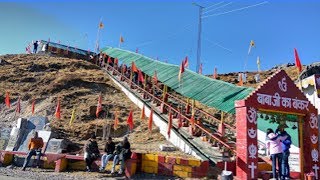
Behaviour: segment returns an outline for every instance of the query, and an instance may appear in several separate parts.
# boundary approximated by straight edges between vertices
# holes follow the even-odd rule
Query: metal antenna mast
[[[197,53],[197,57],[196,72],[199,73],[199,70],[201,62],[201,35],[202,19],[202,12],[204,7],[196,3],[194,3],[192,4],[199,7],[199,17],[198,32],[198,38]]]

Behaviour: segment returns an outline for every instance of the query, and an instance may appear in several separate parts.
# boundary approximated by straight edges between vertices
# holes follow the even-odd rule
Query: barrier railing
[[[117,75],[115,76],[120,76],[120,82],[122,81],[121,79],[128,84],[130,89],[133,88],[135,88],[141,92],[144,93],[150,97],[151,97],[154,102],[156,101],[164,106],[163,108],[168,107],[166,108],[178,114],[182,119],[182,120],[186,119],[190,124],[191,122],[190,118],[189,118],[181,113],[182,112],[178,109],[173,108],[171,105],[165,102],[159,98],[145,90],[146,89],[142,88],[131,80],[125,76],[120,72],[116,69],[108,64],[106,64],[106,66],[105,70],[110,74],[109,70],[110,71],[112,76]],[[194,125],[195,127],[200,129],[201,131],[202,132],[206,134],[206,136],[213,139],[224,146],[226,148],[231,151],[231,152],[236,153],[235,149],[215,135],[200,124],[194,123]],[[145,98],[141,97],[139,97],[143,99]]]

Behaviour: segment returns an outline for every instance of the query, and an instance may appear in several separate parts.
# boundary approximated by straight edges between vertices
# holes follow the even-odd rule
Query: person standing
[[[35,55],[37,53],[38,43],[38,41],[35,41],[33,44],[34,47],[33,52]]]
[[[41,149],[43,146],[44,145],[43,140],[41,137],[38,137],[38,133],[36,130],[34,133],[34,137],[30,139],[28,146],[29,151],[27,156],[25,160],[23,165],[22,170],[25,171],[26,167],[28,164],[32,156],[35,155],[37,156],[37,161],[36,163],[38,168],[39,166],[41,154]]]
[[[280,179],[282,176],[282,157],[283,159],[282,149],[281,145],[282,137],[276,135],[273,130],[269,128],[270,129],[267,129],[266,145],[267,149],[267,155],[268,153],[271,157],[272,163],[272,168],[273,178]],[[277,175],[276,169],[278,163],[279,172]]]
[[[125,161],[131,157],[131,153],[130,144],[127,137],[124,137],[124,140],[117,146],[116,151],[117,152],[115,156],[114,157],[113,164],[111,172],[112,174],[114,173],[116,164],[118,164],[118,163],[120,159],[120,167],[119,174],[122,174],[124,172],[125,166]],[[121,150],[120,151],[120,152],[117,151]]]
[[[282,158],[283,156],[281,168],[283,173],[283,175],[282,179],[290,179],[290,169],[289,164],[290,148],[292,143],[291,136],[285,131],[286,125],[279,125],[276,131],[276,132],[283,140],[281,141],[282,153]]]
[[[101,171],[99,172],[103,172],[105,169],[106,165],[107,165],[109,160],[114,156],[115,147],[115,143],[113,142],[111,137],[109,137],[104,149],[105,153],[102,157],[101,160],[101,166],[99,170]]]
[[[87,172],[91,172],[92,171],[91,166],[94,161],[99,158],[100,154],[96,140],[96,137],[93,133],[86,143],[84,147],[84,159],[86,163],[86,170]]]

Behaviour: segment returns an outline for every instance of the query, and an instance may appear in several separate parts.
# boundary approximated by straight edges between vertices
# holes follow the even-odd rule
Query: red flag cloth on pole
[[[152,132],[152,128],[153,118],[153,110],[151,109],[148,123],[148,127],[150,134]]]
[[[144,83],[144,78],[141,70],[139,70],[138,73],[138,81],[142,83]]]
[[[34,114],[35,108],[35,98],[33,98],[32,105],[32,114]]]
[[[214,68],[214,73],[213,78],[216,79],[217,79],[217,68]]]
[[[170,109],[169,113],[168,117],[169,115],[168,129],[167,133],[169,138],[170,138],[171,131],[172,125],[172,116],[171,111]]]
[[[301,70],[302,72],[302,67],[300,59],[298,55],[298,53],[296,49],[297,48],[294,48],[295,60],[296,67],[298,68],[300,74]]]
[[[141,112],[140,119],[143,120],[145,119],[145,106],[144,104]]]
[[[56,118],[60,120],[61,116],[61,112],[60,103],[60,98],[58,98],[58,100],[55,113]]]
[[[132,64],[131,68],[132,72],[138,72],[138,69],[133,61],[132,60]]]
[[[107,62],[108,64],[111,63],[112,63],[111,57],[109,55]]]
[[[182,121],[181,112],[179,112],[178,117],[178,128],[181,128],[182,126]]]
[[[154,84],[157,84],[158,80],[157,76],[157,72],[155,71],[154,70],[153,80]]]
[[[127,122],[127,123],[129,126],[130,130],[133,130],[134,126],[133,121],[133,113],[131,109],[128,117]]]
[[[96,116],[98,119],[99,115],[99,114],[102,110],[102,96],[100,93],[98,100],[98,102],[96,110]]]
[[[183,63],[181,63],[179,72],[178,77],[179,82],[180,81],[183,73],[185,70],[184,65],[184,61],[181,62]]]
[[[187,68],[189,64],[188,63],[188,56],[186,56],[184,62],[184,67]]]
[[[6,92],[5,103],[8,108],[10,108],[10,97],[9,92]]]
[[[115,114],[114,126],[114,130],[116,130],[118,127],[119,122],[118,117],[118,111],[116,111]]]
[[[16,109],[16,112],[20,113],[21,111],[20,97],[19,95]]]

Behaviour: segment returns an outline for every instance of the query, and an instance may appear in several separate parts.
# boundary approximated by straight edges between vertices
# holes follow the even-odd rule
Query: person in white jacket
[[[280,179],[282,176],[281,166],[282,160],[282,152],[281,141],[285,140],[286,137],[284,137],[276,135],[272,129],[267,129],[266,145],[267,149],[267,155],[270,155],[272,162],[272,166],[273,178],[278,179]],[[279,174],[276,173],[277,161],[278,163]]]

